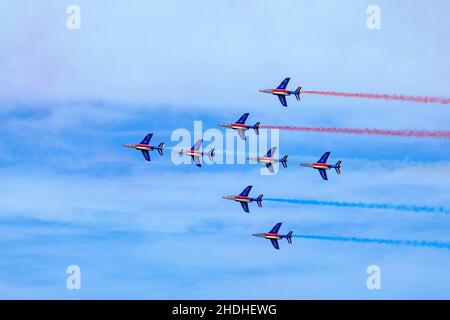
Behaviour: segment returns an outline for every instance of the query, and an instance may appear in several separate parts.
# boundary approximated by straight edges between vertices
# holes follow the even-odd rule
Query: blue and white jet
[[[295,95],[296,99],[300,102],[300,96],[302,87],[298,87],[295,91],[287,90],[286,88],[290,80],[290,78],[285,78],[281,83],[276,89],[268,89],[260,90],[260,92],[273,94],[274,95],[278,96],[279,99],[281,103],[284,107],[288,107],[287,106],[286,96],[290,96],[291,94]]]
[[[265,156],[261,157],[248,157],[248,160],[251,160],[259,162],[265,164],[270,173],[274,173],[273,164],[278,162],[282,164],[284,168],[287,168],[287,163],[288,155],[286,155],[282,158],[281,159],[275,158],[273,156],[277,149],[277,147],[272,147],[266,154]]]
[[[206,155],[208,156],[211,161],[213,161],[215,153],[215,149],[211,148],[209,152],[204,152],[199,150],[203,142],[203,139],[199,139],[190,149],[186,150],[180,149],[182,150],[173,150],[174,153],[183,154],[191,157],[197,167],[201,167],[201,162],[200,158]]]
[[[157,146],[153,146],[149,144],[151,139],[153,135],[153,133],[149,133],[140,143],[136,144],[124,144],[123,146],[128,148],[132,148],[141,151],[146,161],[151,161],[150,155],[149,151],[157,150],[162,157],[163,153],[164,143],[161,143]]]
[[[254,125],[245,124],[246,121],[249,115],[249,113],[244,113],[237,121],[237,122],[229,124],[219,124],[219,126],[236,130],[241,138],[241,139],[246,140],[245,131],[250,129],[254,130],[256,135],[259,135],[259,130],[260,122],[256,122],[256,124]]]
[[[326,163],[330,154],[330,152],[326,152],[316,163],[308,163],[300,164],[301,166],[314,168],[314,169],[318,170],[323,180],[328,180],[326,170],[335,169],[337,174],[341,174],[341,165],[342,161],[340,160],[334,165],[333,165]]]
[[[288,243],[292,245],[292,239],[293,231],[291,231],[287,234],[286,235],[278,234],[280,228],[282,224],[281,222],[275,225],[268,233],[261,233],[253,234],[253,236],[268,239],[270,240],[272,244],[275,249],[279,250],[279,245],[278,240],[287,239]]]
[[[252,198],[248,196],[252,188],[251,184],[245,188],[239,195],[229,196],[223,196],[223,198],[229,200],[233,200],[240,203],[243,209],[246,213],[249,213],[249,209],[248,204],[253,202],[257,202],[258,206],[262,208],[262,201],[263,195],[261,194],[256,198]]]

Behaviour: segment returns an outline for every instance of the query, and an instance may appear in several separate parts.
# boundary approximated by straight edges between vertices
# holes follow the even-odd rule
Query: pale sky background
[[[250,237],[253,233],[269,231],[276,222],[284,222],[280,232],[300,234],[449,242],[450,215],[440,214],[312,206],[265,202],[262,209],[251,204],[251,214],[244,214],[239,205],[222,199],[222,195],[238,193],[248,184],[254,184],[253,196],[263,193],[265,197],[436,206],[450,207],[450,142],[445,140],[280,132],[280,154],[289,154],[289,167],[272,176],[261,176],[256,165],[174,166],[167,151],[163,158],[152,152],[152,163],[146,163],[137,151],[122,148],[122,144],[139,142],[146,133],[154,132],[153,143],[165,142],[171,148],[170,134],[177,128],[192,130],[194,120],[202,120],[205,129],[238,119],[243,112],[250,112],[249,122],[278,125],[325,126],[368,128],[449,130],[450,106],[312,96],[304,96],[300,103],[288,97],[289,108],[282,108],[276,97],[262,94],[257,90],[277,86],[287,75],[292,78],[289,88],[385,93],[450,97],[449,3],[441,1],[354,1],[248,1],[17,1],[3,2],[0,14],[0,228],[0,298],[129,299],[205,299],[222,298],[255,299],[419,299],[450,299],[450,251],[445,249],[294,239],[292,246],[282,241],[278,252],[266,240]],[[324,182],[315,171],[297,166],[300,162],[316,161],[325,151],[331,151],[330,163],[343,159],[343,175],[329,174],[330,181]],[[82,272],[82,290],[66,290],[66,266],[78,264]],[[366,286],[366,266],[378,264],[382,271],[382,289],[370,291]],[[73,2],[81,7],[81,30],[66,29],[66,7]],[[382,30],[368,30],[366,8],[373,3],[381,7]]]

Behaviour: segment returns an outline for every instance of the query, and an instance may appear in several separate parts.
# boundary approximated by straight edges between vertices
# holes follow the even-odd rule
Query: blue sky
[[[450,4],[435,0],[424,6],[418,1],[339,1],[282,1],[278,8],[268,1],[132,1],[75,1],[81,8],[81,30],[66,30],[66,1],[17,1],[3,4],[0,14],[0,67],[0,250],[0,298],[60,298],[75,299],[138,298],[167,299],[243,298],[442,299],[450,298],[450,251],[441,249],[296,239],[292,246],[283,241],[276,252],[267,241],[251,237],[252,233],[268,231],[276,222],[283,222],[282,233],[292,230],[297,234],[365,237],[369,238],[449,241],[450,216],[352,208],[336,208],[265,202],[263,208],[251,207],[251,215],[245,215],[237,203],[227,202],[220,196],[240,192],[247,184],[254,184],[253,194],[264,193],[265,197],[439,206],[449,207],[450,142],[443,140],[280,132],[280,154],[290,154],[290,166],[274,176],[261,176],[256,165],[175,166],[167,153],[164,158],[152,153],[152,163],[146,163],[138,153],[122,147],[123,143],[139,142],[146,133],[154,132],[153,143],[164,141],[170,147],[176,144],[169,139],[174,128],[192,129],[194,120],[203,120],[203,128],[215,128],[218,123],[236,120],[243,112],[250,112],[250,122],[260,121],[264,124],[373,128],[446,130],[450,121],[449,106],[311,96],[304,96],[301,103],[289,98],[289,108],[281,108],[276,98],[258,93],[258,89],[273,87],[288,75],[292,78],[290,86],[314,89],[439,96],[449,97],[450,45],[444,40],[450,25],[447,15]],[[330,181],[324,183],[315,171],[299,167],[297,163],[316,160],[329,149],[332,162],[343,159],[343,175],[330,174]],[[66,266],[78,264],[82,272],[82,290],[66,290]],[[382,290],[366,289],[366,268],[374,263],[382,269]],[[374,3],[382,9],[382,29],[376,31],[366,29],[367,7]]]

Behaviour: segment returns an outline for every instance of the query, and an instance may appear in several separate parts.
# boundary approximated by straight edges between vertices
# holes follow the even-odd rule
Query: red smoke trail
[[[341,97],[364,98],[371,99],[394,100],[409,102],[424,103],[450,104],[450,98],[428,97],[398,95],[380,94],[356,93],[351,93],[328,91],[320,91],[312,90],[308,91],[304,90],[306,91],[301,91],[302,94],[306,94],[325,95]]]
[[[317,132],[340,133],[352,134],[373,135],[395,136],[404,137],[429,138],[439,138],[450,139],[450,131],[438,131],[416,130],[397,130],[375,129],[368,129],[346,128],[335,128],[313,127],[287,126],[260,126],[260,128],[273,129],[296,131],[311,132]]]

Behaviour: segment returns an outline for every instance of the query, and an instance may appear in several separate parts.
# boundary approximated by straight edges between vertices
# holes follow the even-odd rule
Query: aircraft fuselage
[[[322,163],[312,163],[308,164],[301,164],[301,166],[315,168],[313,169],[318,169],[329,170],[333,168],[335,168],[335,166],[330,164]]]
[[[275,163],[279,161],[278,159],[271,157],[250,157],[247,159],[252,160],[265,164],[274,163]]]
[[[245,124],[221,124],[218,126],[229,128],[238,130],[239,129],[243,130],[247,130],[251,127],[249,125]]]
[[[253,234],[253,236],[267,239],[272,240],[279,240],[283,239],[283,235],[279,234],[269,233],[260,233],[256,234]]]
[[[260,90],[260,92],[269,93],[274,94],[272,95],[283,96],[289,96],[294,93],[290,90],[282,89],[263,89],[265,90]]]
[[[254,199],[250,197],[244,196],[223,196],[223,198],[229,200],[233,200],[237,202],[242,202],[251,203]]]
[[[133,149],[142,150],[151,151],[155,149],[155,147],[150,145],[140,144],[125,144],[124,147],[133,148]]]
[[[190,156],[201,157],[205,154],[201,151],[195,150],[175,150],[173,151],[179,154],[182,154]]]

